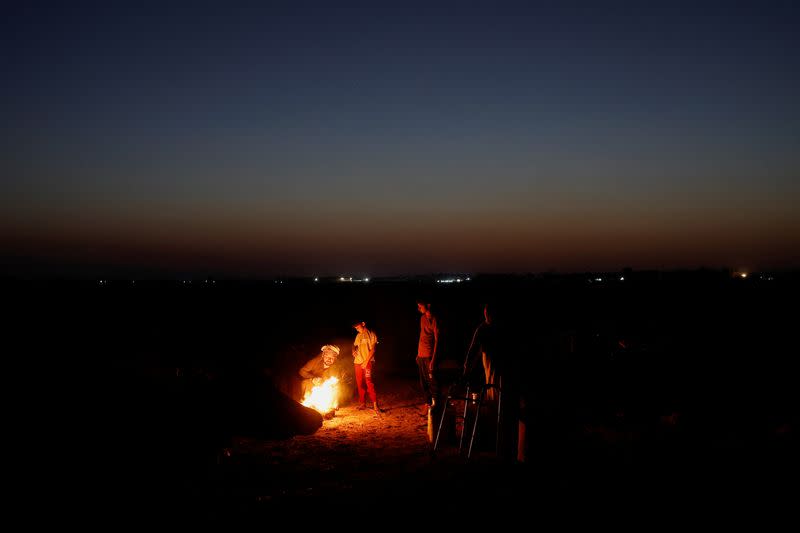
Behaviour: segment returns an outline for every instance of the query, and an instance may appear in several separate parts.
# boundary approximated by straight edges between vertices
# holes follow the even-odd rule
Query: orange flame
[[[300,404],[312,408],[325,415],[338,407],[338,378],[331,377],[319,385],[314,386],[306,395]]]

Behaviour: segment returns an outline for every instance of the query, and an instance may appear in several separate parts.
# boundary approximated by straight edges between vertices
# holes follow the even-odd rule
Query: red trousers
[[[365,369],[359,364],[354,364],[355,372],[355,376],[359,397],[359,401],[361,404],[365,404],[365,391],[363,382],[365,379],[367,385],[366,392],[368,392],[370,399],[374,404],[376,401],[376,394],[373,381],[372,380],[372,369],[374,361],[370,361]]]

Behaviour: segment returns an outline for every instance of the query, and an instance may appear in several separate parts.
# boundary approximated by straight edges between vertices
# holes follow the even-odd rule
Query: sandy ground
[[[355,401],[336,410],[334,418],[324,420],[322,428],[310,436],[297,436],[285,441],[262,441],[237,439],[231,451],[231,456],[260,456],[273,465],[290,470],[315,473],[336,470],[348,473],[369,468],[391,468],[399,464],[407,465],[427,459],[430,446],[426,437],[427,411],[423,410],[420,395],[408,382],[393,382],[390,389],[380,396],[381,413],[375,413],[372,409],[358,410]]]
[[[527,464],[500,461],[483,443],[469,460],[458,454],[452,439],[435,456],[427,437],[427,418],[416,383],[406,380],[386,381],[377,388],[384,412],[377,416],[370,410],[358,411],[353,403],[345,405],[314,434],[273,441],[236,438],[204,476],[187,490],[189,507],[180,512],[197,518],[267,522],[283,517],[318,517],[332,512],[340,518],[355,512],[413,522],[419,514],[444,524],[452,520],[467,524],[472,516],[496,513],[507,524],[535,525],[547,516],[568,517],[575,508],[636,509],[660,513],[664,503],[676,499],[704,501],[708,493],[725,493],[727,499],[747,496],[765,474],[744,480],[742,467],[734,467],[742,453],[722,454],[718,450],[700,457],[696,452],[677,454],[680,448],[666,442],[662,447],[636,445],[636,439],[610,438],[592,431],[571,444],[562,440],[556,449],[537,447]]]
[[[428,415],[415,381],[397,380],[381,384],[378,393],[383,412],[377,416],[372,410],[357,410],[355,402],[339,408],[333,418],[324,421],[322,428],[312,435],[277,441],[238,439],[221,456],[215,475],[213,500],[205,511],[215,513],[246,512],[250,515],[270,515],[318,506],[355,504],[373,510],[389,507],[395,509],[412,508],[422,503],[426,506],[461,506],[472,479],[495,479],[499,464],[490,452],[477,453],[468,463],[463,455],[459,456],[452,439],[434,457],[428,437]]]

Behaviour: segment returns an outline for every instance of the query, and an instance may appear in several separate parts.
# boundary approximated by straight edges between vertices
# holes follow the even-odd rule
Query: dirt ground
[[[498,472],[509,473],[513,466],[500,464],[490,451],[476,451],[469,463],[463,454],[459,456],[453,440],[448,440],[434,457],[428,437],[428,415],[416,382],[407,380],[394,380],[379,384],[379,401],[384,412],[377,415],[371,410],[357,410],[355,401],[340,407],[333,418],[324,420],[322,428],[312,435],[274,441],[235,438],[232,446],[224,451],[212,476],[210,500],[203,511],[215,516],[225,516],[235,511],[239,516],[271,516],[319,506],[355,504],[367,510],[415,508],[421,505],[428,511],[434,512],[439,508],[463,507],[470,490],[484,481],[499,479]]]
[[[322,428],[312,435],[295,437],[281,441],[264,441],[237,439],[226,458],[233,462],[262,461],[284,475],[285,487],[277,487],[279,494],[260,494],[263,499],[269,499],[289,490],[294,478],[327,478],[341,489],[362,478],[367,479],[405,469],[416,468],[428,463],[430,446],[426,436],[427,414],[421,401],[421,396],[409,382],[397,381],[389,384],[379,397],[382,413],[376,414],[372,409],[358,410],[356,401],[338,408],[333,418],[324,420]],[[300,489],[315,490],[313,486]]]
[[[562,519],[594,509],[624,513],[643,512],[659,514],[679,503],[685,510],[696,504],[707,505],[707,494],[722,495],[724,501],[752,500],[754,487],[774,486],[774,468],[748,468],[742,462],[751,452],[734,448],[725,454],[715,447],[704,452],[691,442],[648,441],[637,435],[599,433],[586,429],[581,437],[554,439],[558,431],[531,433],[539,444],[532,447],[528,463],[499,460],[487,444],[486,434],[470,460],[457,452],[454,440],[450,439],[434,456],[427,434],[428,420],[416,382],[405,379],[393,379],[378,384],[379,402],[385,411],[378,416],[370,410],[357,411],[355,401],[344,405],[313,434],[280,440],[235,438],[206,469],[190,479],[167,502],[169,512],[182,520],[269,523],[286,518],[359,515],[412,523],[424,516],[438,524],[469,523],[475,517],[495,516],[508,525],[534,526],[550,515]]]

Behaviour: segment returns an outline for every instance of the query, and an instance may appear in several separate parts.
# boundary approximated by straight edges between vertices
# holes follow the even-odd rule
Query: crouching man
[[[331,370],[336,361],[340,351],[339,347],[334,345],[326,345],[321,347],[320,354],[311,359],[297,372],[302,379],[302,396],[303,398],[311,391],[313,387],[322,383],[329,378],[332,377]]]

